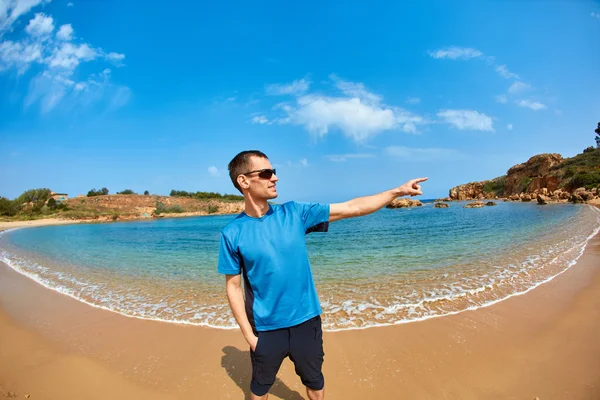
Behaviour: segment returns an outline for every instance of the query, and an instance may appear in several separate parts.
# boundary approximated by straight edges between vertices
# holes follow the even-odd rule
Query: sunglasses
[[[244,175],[248,175],[253,173],[258,172],[258,176],[263,179],[271,179],[272,175],[276,175],[276,169],[259,169],[261,170],[256,170],[241,174]]]

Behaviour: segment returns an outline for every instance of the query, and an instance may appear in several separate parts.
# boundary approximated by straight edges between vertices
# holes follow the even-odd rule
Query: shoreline
[[[203,212],[185,212],[183,213],[177,213],[163,214],[157,217],[145,217],[121,219],[113,220],[107,217],[103,219],[72,219],[44,218],[32,220],[4,221],[0,221],[0,231],[16,228],[74,224],[87,223],[98,223],[130,222],[158,220],[172,218],[187,218],[203,216],[214,216],[235,215],[239,213],[219,213],[207,214]],[[600,199],[594,199],[584,203],[578,203],[578,205],[590,205],[600,207]],[[448,203],[479,201],[477,200],[453,200],[449,201],[443,200]],[[548,205],[559,204],[572,204],[568,202],[549,202]],[[489,200],[492,201],[501,201],[506,199],[501,198]],[[509,201],[512,203],[523,203],[519,201]],[[437,201],[433,200],[427,203],[434,203]],[[524,202],[530,204],[536,202]]]
[[[466,308],[450,310],[416,317],[408,317],[404,319],[375,323],[370,319],[370,323],[364,326],[349,326],[341,327],[337,326],[324,328],[324,332],[342,332],[402,325],[455,315],[468,311],[473,311],[492,306],[511,298],[524,295],[540,286],[549,282],[566,272],[575,265],[577,261],[582,255],[591,239],[600,232],[600,225],[587,238],[575,258],[562,270],[524,289],[507,294],[503,297],[491,299],[480,304],[470,305]],[[236,330],[238,326],[231,326],[215,325],[208,322],[200,322],[185,320],[177,320],[154,317],[149,317],[127,313],[127,310],[118,310],[102,304],[98,304],[84,298],[78,297],[76,293],[62,287],[56,287],[38,278],[35,274],[17,267],[13,267],[8,261],[0,259],[5,265],[21,275],[33,281],[37,284],[47,289],[70,298],[91,307],[113,313],[123,317],[184,326],[203,327],[220,330]],[[41,225],[52,225],[53,220],[40,220]],[[600,207],[592,207],[595,211],[600,212]],[[0,224],[0,235],[4,232]]]
[[[328,398],[397,398],[400,392],[405,398],[494,399],[522,398],[559,399],[600,399],[600,347],[595,334],[600,327],[600,238],[598,234],[591,239],[576,264],[550,281],[522,295],[512,297],[490,306],[417,322],[369,329],[325,332],[325,372]],[[0,262],[0,336],[7,339],[0,342],[0,395],[10,392],[42,399],[187,398],[200,395],[215,398],[241,398],[248,393],[250,374],[247,346],[236,329],[226,330],[137,319],[92,307],[44,287]],[[291,363],[286,359],[270,398],[299,399],[306,395]]]

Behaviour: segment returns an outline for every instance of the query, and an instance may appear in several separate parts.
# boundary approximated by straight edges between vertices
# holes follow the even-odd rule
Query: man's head
[[[248,195],[257,199],[272,199],[278,196],[276,189],[277,178],[267,156],[258,150],[242,151],[232,159],[228,166],[229,174],[233,184],[244,196]]]

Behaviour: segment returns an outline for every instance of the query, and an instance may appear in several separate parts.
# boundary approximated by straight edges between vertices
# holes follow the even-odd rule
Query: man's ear
[[[248,189],[249,186],[249,182],[246,176],[244,175],[239,175],[237,178],[238,185],[243,189]]]

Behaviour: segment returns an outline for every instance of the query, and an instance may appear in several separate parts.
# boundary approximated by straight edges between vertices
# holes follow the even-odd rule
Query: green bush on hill
[[[589,190],[596,187],[600,184],[600,172],[595,173],[593,172],[579,172],[574,175],[568,183],[568,187],[572,190],[582,187],[584,187]]]
[[[243,200],[243,196],[227,194],[223,195],[219,193],[213,192],[194,192],[196,193],[191,192],[175,190],[174,189],[170,192],[170,196],[174,196],[187,197],[206,200],[212,199],[229,200]]]
[[[136,194],[135,192],[130,189],[126,189],[120,192],[117,192],[117,194],[126,194],[124,195]]]
[[[7,216],[11,217],[14,216],[18,213],[19,209],[17,206],[15,201],[12,201],[4,197],[0,197],[0,216]]]
[[[97,191],[94,189],[90,190],[87,195],[89,197],[105,195],[107,195],[109,194],[109,190],[106,188],[102,188],[102,189]]]
[[[490,193],[494,192],[497,196],[504,196],[505,180],[506,176],[502,176],[493,179],[485,184],[483,189],[485,193]]]

